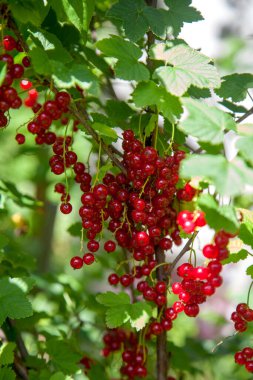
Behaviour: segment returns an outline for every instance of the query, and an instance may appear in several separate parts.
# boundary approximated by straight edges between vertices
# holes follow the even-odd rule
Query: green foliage
[[[240,261],[240,260],[244,260],[248,257],[249,253],[247,250],[243,249],[242,249],[236,253],[230,253],[229,257],[221,262],[224,264],[222,265],[232,263],[236,263]]]
[[[235,102],[239,102],[245,99],[247,95],[247,90],[251,88],[253,88],[253,75],[251,74],[240,74],[236,73],[234,74],[228,75],[222,78],[221,88],[215,90],[216,93],[221,97],[227,99],[231,99]]]
[[[205,212],[205,217],[207,222],[210,227],[218,231],[222,229],[228,232],[233,233],[238,232],[239,224],[234,207],[229,205],[222,206],[218,204],[212,196],[207,194],[203,194],[198,198],[197,203],[201,210]]]
[[[4,321],[7,317],[15,319],[24,318],[31,316],[33,312],[31,304],[26,295],[24,291],[21,287],[20,284],[15,281],[15,279],[5,278],[0,279],[0,300],[1,304],[0,317],[0,325],[2,325]]]
[[[176,117],[174,116],[179,117],[182,112],[182,107],[178,98],[174,96],[169,93],[162,87],[157,86],[152,80],[147,82],[142,82],[137,86],[132,95],[134,103],[137,107],[141,107],[156,106],[158,110],[158,112],[162,112],[163,114],[169,121],[174,122]]]
[[[120,37],[116,36],[111,36],[110,38],[104,39],[98,42],[96,45],[105,55],[116,58],[118,61],[114,68],[116,76],[122,79],[129,80],[137,80],[135,81],[148,80],[149,78],[149,72],[143,63],[138,62],[138,59],[142,56],[142,52],[140,48],[136,45],[129,41],[125,40]]]
[[[3,62],[1,60],[0,65],[0,84],[1,86],[5,78],[7,70],[7,65]]]
[[[198,177],[205,178],[215,185],[218,192],[222,195],[229,195],[233,196],[239,194],[243,191],[245,184],[253,184],[252,172],[250,170],[242,160],[238,158],[229,163],[222,155],[211,155],[207,154],[205,155],[192,155],[182,162],[180,174],[185,178]]]
[[[253,140],[253,136],[243,136],[238,139],[236,143],[236,147],[237,147],[242,157],[248,162],[252,165],[253,165],[253,153],[252,148]]]
[[[78,369],[78,363],[81,359],[81,355],[75,351],[74,347],[70,344],[64,340],[55,339],[51,339],[46,342],[46,349],[49,355],[50,355],[50,359],[52,363],[57,369],[61,371],[65,374],[71,374],[75,373]]]
[[[167,44],[158,44],[153,49],[153,57],[156,59],[165,61],[165,66],[162,66],[156,69],[153,77],[158,79],[164,85],[168,91],[177,96],[182,96],[192,84],[193,85],[199,88],[215,88],[220,86],[220,79],[215,66],[211,65],[209,58],[186,45],[180,44],[168,49]]]
[[[90,21],[94,10],[95,5],[95,1],[93,0],[80,0],[82,1],[76,0],[61,0],[63,8],[69,21],[81,32],[86,31],[88,30]]]
[[[152,310],[151,306],[147,303],[143,301],[132,304],[130,302],[130,297],[125,293],[120,293],[116,294],[112,292],[108,292],[98,295],[96,298],[99,303],[107,307],[106,314],[106,323],[109,328],[115,328],[121,326],[128,321],[129,321],[132,327],[136,328],[137,331],[142,329],[148,322],[150,317],[152,314]]]
[[[190,6],[192,2],[191,0],[183,0],[179,1],[175,0],[165,0],[165,4],[169,7],[169,11],[167,12],[166,13],[166,17],[167,25],[169,25],[172,29],[172,34],[176,37],[178,36],[184,23],[190,23],[198,21],[203,20],[203,18],[200,12],[194,8],[195,7]]]
[[[0,380],[15,380],[16,378],[15,373],[11,368],[7,367],[4,367],[0,368]]]
[[[188,112],[186,119],[179,123],[179,128],[186,134],[188,134],[198,138],[198,141],[203,142],[207,142],[213,145],[222,143],[224,138],[224,130],[232,130],[236,131],[236,125],[234,120],[226,113],[222,111],[215,107],[211,107],[204,103],[199,101],[188,98],[183,98],[183,104]]]
[[[16,344],[12,342],[5,342],[0,348],[0,364],[3,365],[8,365],[13,363],[14,359],[14,351],[16,347]]]

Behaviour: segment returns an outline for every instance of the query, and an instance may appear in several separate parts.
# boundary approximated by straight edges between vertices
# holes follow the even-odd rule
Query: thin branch
[[[11,319],[7,318],[6,322],[8,326],[10,331],[14,337],[21,357],[21,359],[25,361],[28,355],[29,355],[21,335],[17,330],[15,327],[14,323]]]
[[[253,114],[253,107],[251,108],[244,114],[242,116],[236,120],[237,123],[241,123],[243,121],[251,115]]]
[[[157,380],[166,380],[168,372],[169,364],[169,356],[167,350],[167,335],[166,331],[164,331],[157,336],[156,353],[157,351]],[[156,269],[156,276],[158,281],[163,281],[167,283],[168,281],[168,276],[164,266],[162,265]],[[156,260],[158,265],[164,263],[165,263],[165,254],[162,249],[158,247],[155,252]],[[163,306],[159,306],[157,311],[159,315]]]
[[[82,124],[89,135],[91,135],[98,145],[99,144],[101,143],[101,146],[104,151],[108,156],[114,164],[115,166],[119,167],[121,171],[125,174],[127,174],[126,170],[122,163],[115,157],[114,153],[116,148],[113,148],[105,143],[102,139],[97,133],[90,125],[88,122],[88,117],[87,113],[84,108],[83,103],[82,101],[79,101],[75,103],[75,107],[73,106],[70,107],[70,111],[76,118]]]
[[[197,233],[196,231],[189,239],[185,245],[175,259],[171,264],[169,270],[167,272],[168,275],[170,276],[175,267],[180,260],[184,255],[184,254],[190,250],[190,247],[192,243],[197,235]]]

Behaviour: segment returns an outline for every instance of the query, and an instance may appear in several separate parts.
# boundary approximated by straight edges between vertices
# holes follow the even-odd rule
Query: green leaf
[[[246,113],[247,111],[247,110],[244,106],[235,104],[227,100],[223,100],[222,102],[218,102],[222,105],[234,113]]]
[[[200,12],[193,7],[190,6],[192,2],[192,0],[165,0],[165,4],[169,7],[169,11],[167,12],[166,13],[167,24],[171,26],[173,31],[173,35],[176,37],[179,34],[184,23],[191,23],[197,21],[203,20],[203,18]]]
[[[50,377],[50,380],[72,380],[73,378],[69,376],[67,376],[63,373],[62,372],[58,372],[56,373]]]
[[[215,90],[216,93],[221,97],[226,99],[230,98],[235,102],[239,102],[245,99],[247,95],[247,91],[249,88],[253,88],[253,75],[248,73],[242,74],[234,73],[236,74],[233,74],[222,77],[222,82],[220,88]]]
[[[145,107],[155,105],[157,106],[159,112],[162,112],[167,119],[173,123],[175,121],[175,117],[179,117],[183,110],[178,98],[168,93],[164,88],[157,85],[152,81],[147,82],[143,82],[138,84],[132,95],[134,103],[138,107]]]
[[[236,145],[236,149],[237,147],[242,157],[252,165],[253,165],[253,148],[252,150],[253,144],[253,136],[244,136],[246,137],[241,137],[237,140]]]
[[[145,128],[145,133],[146,137],[149,137],[156,127],[158,123],[158,115],[156,114],[152,114],[148,123]]]
[[[105,306],[111,307],[121,305],[129,305],[130,303],[130,298],[128,294],[122,292],[117,294],[113,292],[109,291],[108,292],[101,294],[99,294],[96,298],[97,302]]]
[[[130,117],[135,113],[133,109],[129,107],[129,105],[125,102],[112,99],[111,99],[106,102],[106,111],[108,116],[110,120],[112,120],[118,124],[120,125],[122,122]]]
[[[2,85],[5,79],[5,78],[7,71],[7,67],[6,63],[5,63],[2,61],[0,61],[0,86]]]
[[[211,93],[209,89],[201,89],[194,86],[190,86],[188,90],[187,91],[188,95],[193,98],[198,99],[203,98],[207,98],[211,97]]]
[[[239,223],[237,219],[236,214],[234,207],[230,206],[231,205],[220,206],[211,195],[207,194],[202,194],[198,199],[197,203],[201,210],[205,212],[205,217],[209,226],[217,231],[223,229],[228,232],[233,233],[237,232],[239,228]]]
[[[0,380],[15,380],[16,378],[15,372],[10,368],[8,367],[4,367],[0,368]]]
[[[249,252],[247,250],[243,249],[242,248],[239,252],[235,253],[231,253],[228,258],[222,261],[222,264],[236,263],[240,261],[241,260],[245,260],[248,256]]]
[[[241,159],[237,158],[230,162],[229,162],[221,155],[195,155],[190,156],[182,161],[180,172],[180,175],[185,178],[202,177],[211,181],[215,186],[218,192],[222,195],[228,195],[232,196],[242,193],[246,184],[253,184],[253,172],[245,164]]]
[[[12,279],[8,278],[4,278],[0,280],[0,302],[1,306],[0,311],[0,326],[4,321],[8,317],[12,319],[17,319],[29,317],[33,314],[32,308],[30,302],[25,294],[18,285],[12,282]]]
[[[67,16],[69,21],[81,32],[86,31],[88,30],[90,21],[93,13],[95,4],[95,0],[61,0],[64,10]]]
[[[99,41],[96,45],[105,55],[119,59],[114,68],[116,76],[122,79],[129,80],[137,80],[135,81],[148,80],[149,78],[149,71],[143,63],[138,62],[138,59],[142,56],[142,52],[140,48],[136,45],[129,41],[125,40],[118,36],[111,36],[111,37]]]
[[[239,210],[243,216],[243,220],[240,226],[240,228],[238,236],[243,242],[244,243],[252,247],[253,249],[253,215],[252,211],[243,209],[240,208]]]
[[[108,328],[116,328],[121,326],[129,320],[129,315],[127,314],[126,305],[119,305],[117,306],[108,308],[106,311],[106,324]]]
[[[113,19],[119,20],[122,24],[125,32],[126,37],[133,41],[137,41],[144,36],[145,33],[150,29],[157,35],[164,38],[167,28],[165,14],[164,10],[153,8],[147,6],[144,0],[120,0],[112,6],[108,13],[108,16]]]
[[[168,91],[177,96],[182,96],[192,84],[193,85],[199,88],[215,88],[220,86],[220,79],[216,68],[210,64],[210,59],[202,54],[186,45],[180,44],[166,50],[166,45],[163,43],[163,50],[160,49],[158,56],[155,52],[155,58],[164,60],[167,66],[162,66],[156,69],[153,76],[154,78],[158,78],[161,83],[165,86]]]
[[[36,26],[40,26],[42,23],[48,12],[50,8],[50,6],[48,2],[41,0],[36,0],[36,3],[32,0],[19,1],[13,0],[8,0],[8,5],[14,18],[23,24],[30,23],[31,23]]]
[[[111,139],[109,140],[116,141],[117,139],[117,132],[109,126],[101,123],[96,122],[92,124],[92,127],[103,136],[109,137]]]
[[[77,222],[73,224],[72,224],[67,230],[70,234],[71,235],[75,237],[80,237],[82,228],[82,224],[81,222]]]
[[[152,307],[148,303],[144,301],[140,301],[135,303],[131,305],[131,307],[127,312],[127,314],[129,314],[131,326],[137,330],[138,331],[145,327],[145,325],[149,322],[150,318],[152,315]]]
[[[14,359],[14,351],[16,347],[16,344],[13,342],[5,342],[0,348],[0,364],[3,365],[8,365],[13,363]]]
[[[62,46],[62,44],[58,38],[53,34],[46,31],[42,29],[37,29],[35,30],[29,29],[29,32],[33,41],[36,43],[37,47],[42,48],[46,53],[49,59],[58,61],[62,63],[67,63],[72,61],[72,58],[68,51]]]
[[[30,59],[31,57],[32,64],[37,74],[48,75],[52,74],[51,73],[50,62],[48,56],[46,52],[43,48],[38,47],[34,47],[29,53]]]
[[[216,107],[212,107],[200,101],[189,98],[183,98],[183,104],[188,112],[186,119],[179,123],[179,129],[183,131],[186,134],[188,134],[198,138],[202,142],[207,142],[213,145],[219,144],[223,142],[224,136],[224,130],[236,130],[236,124],[232,117],[226,113],[220,110]]]
[[[103,165],[99,168],[99,172],[97,177],[97,181],[101,182],[103,178],[106,174],[107,173],[113,170],[113,168],[114,168],[112,163],[110,160],[104,165]],[[95,180],[96,176],[94,179]]]
[[[53,78],[57,87],[62,88],[69,88],[74,87],[77,85],[91,94],[97,96],[99,87],[98,84],[98,80],[96,76],[91,72],[91,70],[84,65],[78,64],[74,64],[67,66],[58,61],[49,61],[52,68]]]
[[[77,353],[71,345],[67,342],[63,340],[51,339],[46,342],[46,352],[48,353],[53,364],[58,370],[66,374],[71,374],[75,373],[79,369],[78,364],[81,359],[81,355]]]
[[[253,265],[252,265],[248,267],[246,271],[246,274],[250,276],[251,276],[252,280],[253,278]]]
[[[88,372],[89,380],[109,380],[109,379],[104,368],[105,367],[99,364],[97,362],[96,365],[92,365],[90,370]]]

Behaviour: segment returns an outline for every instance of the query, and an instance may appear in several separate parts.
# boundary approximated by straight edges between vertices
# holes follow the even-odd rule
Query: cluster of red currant
[[[190,234],[194,232],[197,228],[202,227],[206,225],[206,221],[204,216],[204,212],[198,211],[191,212],[187,210],[183,210],[178,213],[177,220],[177,224],[181,227],[184,232]]]
[[[240,365],[244,365],[247,371],[251,373],[253,373],[253,348],[249,347],[246,347],[241,351],[236,352],[234,356],[235,360],[236,363]]]
[[[234,323],[234,325],[235,329],[239,332],[243,332],[247,330],[248,324],[248,322],[252,322],[253,320],[253,309],[249,308],[249,306],[245,303],[241,303],[239,304],[238,304],[235,311],[231,314],[231,319]]]
[[[242,333],[246,331],[248,327],[248,322],[252,322],[253,320],[253,309],[252,309],[245,303],[241,303],[237,305],[236,310],[231,315],[231,319],[234,323],[234,326],[237,331]],[[236,363],[240,365],[244,365],[247,371],[253,373],[253,359],[253,348],[247,347],[246,347],[241,351],[236,352],[234,356],[235,360]]]
[[[132,380],[136,378],[143,378],[147,376],[147,370],[145,366],[147,355],[147,348],[145,347],[139,346],[136,334],[119,329],[111,329],[104,335],[103,339],[105,346],[102,352],[103,357],[107,357],[113,352],[119,351],[123,349],[122,356],[122,365],[120,371],[123,376],[127,376],[127,379]]]
[[[6,64],[7,71],[2,84],[0,87],[0,128],[6,127],[8,123],[8,118],[6,115],[10,109],[17,109],[21,107],[22,101],[15,88],[12,86],[15,81],[23,76],[24,72],[24,68],[30,66],[30,59],[26,56],[22,59],[22,64],[14,63],[14,51],[21,52],[23,51],[23,49],[20,42],[15,40],[11,35],[6,35],[3,40],[3,45],[4,53],[0,55],[0,60]]]

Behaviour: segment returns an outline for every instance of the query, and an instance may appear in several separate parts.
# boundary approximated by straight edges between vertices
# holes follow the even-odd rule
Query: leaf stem
[[[247,298],[247,304],[249,307],[250,295],[253,284],[253,281],[252,281],[248,291]]]

